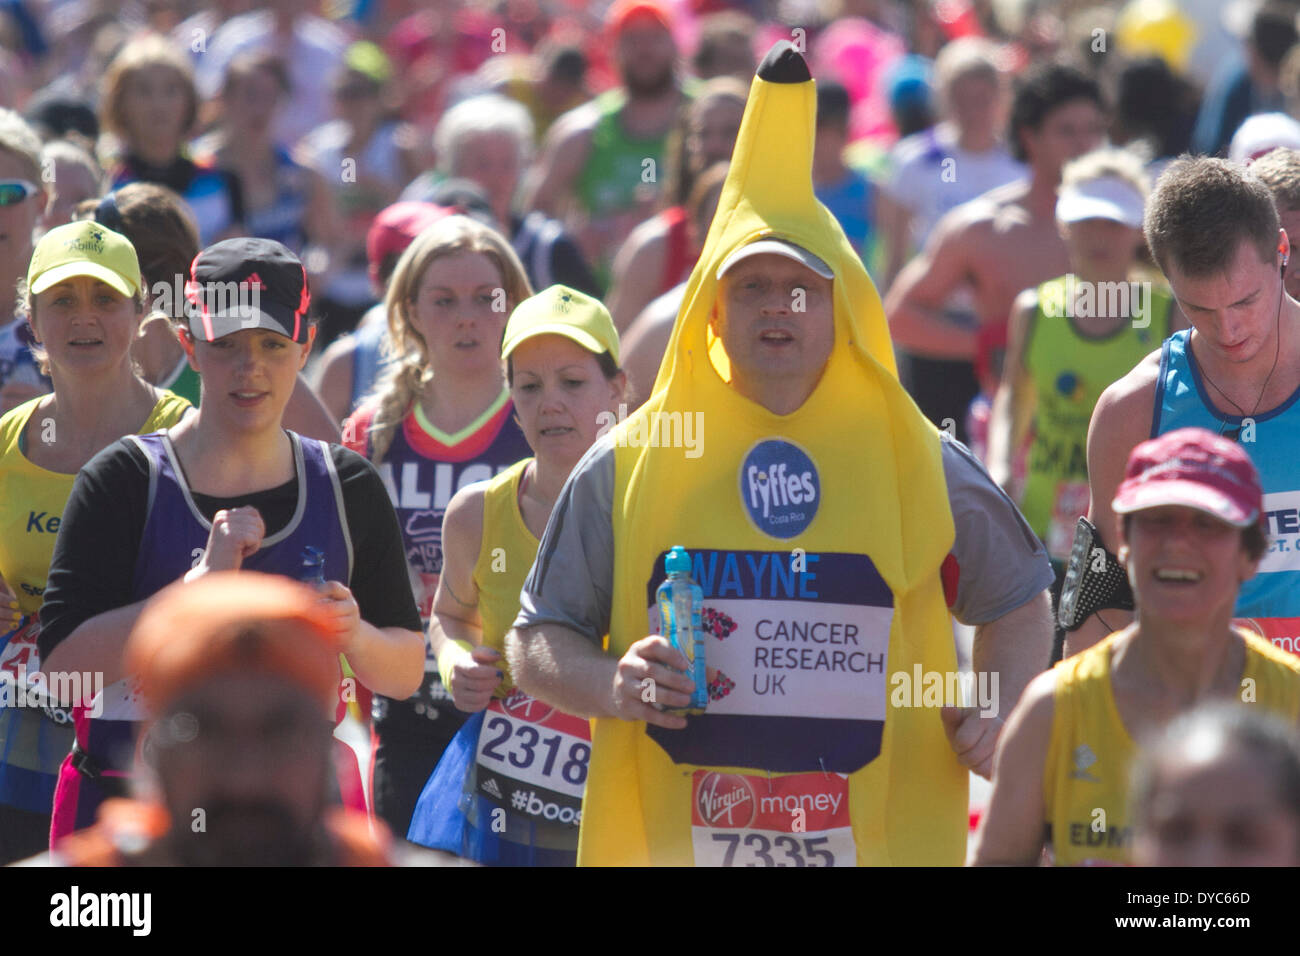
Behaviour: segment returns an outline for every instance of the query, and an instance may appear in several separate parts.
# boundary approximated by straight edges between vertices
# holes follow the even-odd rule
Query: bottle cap
[[[689,573],[692,569],[689,553],[681,546],[674,546],[665,557],[665,570],[668,575],[677,572]]]

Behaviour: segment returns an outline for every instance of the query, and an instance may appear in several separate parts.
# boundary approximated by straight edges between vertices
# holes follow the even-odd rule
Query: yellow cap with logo
[[[77,276],[90,276],[101,280],[126,297],[134,296],[141,287],[142,279],[136,251],[128,238],[92,220],[84,220],[63,225],[50,230],[36,245],[30,262],[27,280],[29,294],[36,295],[58,283]]]
[[[512,313],[506,327],[502,345],[502,359],[507,358],[520,343],[535,336],[546,334],[558,334],[569,338],[584,348],[598,355],[608,351],[615,363],[619,363],[619,337],[609,312],[599,300],[571,288],[556,284],[522,301]]]

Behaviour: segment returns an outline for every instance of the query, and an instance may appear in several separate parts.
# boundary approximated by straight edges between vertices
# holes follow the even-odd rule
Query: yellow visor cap
[[[615,363],[619,363],[619,337],[609,312],[599,300],[563,285],[553,285],[520,303],[512,313],[506,327],[502,347],[502,359],[507,358],[519,344],[527,339],[544,334],[556,334],[564,336],[597,355],[608,351]]]
[[[50,230],[37,244],[33,252],[27,277],[29,294],[34,295],[41,293],[58,283],[77,276],[89,276],[103,281],[124,296],[131,297],[140,289],[142,282],[136,250],[128,239],[96,222],[87,220],[66,224]]]

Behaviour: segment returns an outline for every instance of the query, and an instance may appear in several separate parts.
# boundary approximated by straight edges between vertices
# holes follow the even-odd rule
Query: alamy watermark
[[[1096,282],[1078,279],[1071,273],[1063,282],[1050,284],[1040,299],[1040,308],[1045,316],[1055,318],[1108,318],[1130,317],[1134,328],[1143,329],[1150,325],[1152,306],[1152,283],[1144,281]]]
[[[617,447],[669,447],[685,449],[685,457],[691,459],[699,458],[702,453],[704,422],[704,412],[655,411],[631,416],[631,421],[616,437]],[[620,402],[617,415],[607,410],[598,413],[596,420],[599,427],[597,434],[598,439],[629,418],[626,404]]]
[[[999,672],[945,671],[924,671],[918,662],[910,672],[897,670],[890,677],[890,706],[898,708],[924,707],[928,708],[947,707],[978,708],[981,717],[991,718],[999,715]]]

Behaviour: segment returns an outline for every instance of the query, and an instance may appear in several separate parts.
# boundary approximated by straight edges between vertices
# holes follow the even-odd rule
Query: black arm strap
[[[1080,517],[1077,523],[1075,536],[1058,607],[1058,625],[1067,632],[1077,630],[1096,611],[1109,608],[1124,610],[1134,610],[1134,598],[1126,572],[1114,554],[1105,548],[1095,527],[1086,517]]]

